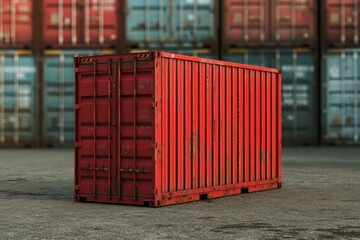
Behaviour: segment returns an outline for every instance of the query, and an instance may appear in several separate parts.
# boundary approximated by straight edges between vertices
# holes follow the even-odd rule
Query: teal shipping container
[[[127,0],[125,9],[126,17],[126,40],[130,47],[134,48],[143,47],[153,48],[166,47],[183,47],[198,48],[215,46],[216,38],[215,30],[217,25],[216,1],[212,0],[173,0],[169,1],[163,0]]]
[[[360,48],[355,49],[342,49],[330,50],[323,56],[323,60],[322,101],[323,115],[322,122],[322,139],[325,144],[360,144],[359,136],[360,132],[360,61],[359,57],[360,53]]]
[[[12,50],[0,50],[0,146],[15,147],[34,146],[37,142],[36,125],[35,121],[36,117],[35,104],[35,84],[36,72],[34,56],[32,56],[30,51]]]
[[[74,97],[74,57],[78,55],[80,56],[97,55],[107,52],[100,50],[50,50],[45,52],[43,67],[44,85],[43,100],[43,145],[48,146],[73,146],[73,126],[74,118],[73,113]]]
[[[318,143],[318,130],[317,126],[318,122],[316,91],[317,87],[315,76],[315,58],[312,52],[306,49],[273,49],[253,50],[237,49],[224,54],[223,58],[227,61],[270,67],[282,68],[282,109],[283,145],[314,145]]]

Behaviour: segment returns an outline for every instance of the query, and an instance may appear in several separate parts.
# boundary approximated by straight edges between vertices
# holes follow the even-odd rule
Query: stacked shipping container
[[[323,2],[323,10],[324,16],[323,21],[324,27],[322,43],[323,49],[322,64],[322,122],[322,141],[326,144],[359,144],[360,114],[359,107],[360,109],[360,86],[359,73],[360,69],[359,56],[360,50],[359,35],[360,31],[359,10],[359,0],[327,0]]]
[[[13,48],[18,47],[22,48],[24,47],[29,48],[32,44],[32,0],[1,0],[0,3],[0,48]]]
[[[33,146],[37,143],[36,124],[36,117],[37,119],[35,104],[36,100],[35,73],[35,61],[30,51],[22,51],[0,50],[0,146]]]

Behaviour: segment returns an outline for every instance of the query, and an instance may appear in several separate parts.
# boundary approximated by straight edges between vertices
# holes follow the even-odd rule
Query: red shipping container
[[[75,57],[75,186],[74,199],[78,201],[106,202],[113,203],[156,206],[161,206],[204,199],[277,188],[281,187],[282,180],[281,167],[281,70],[233,63],[162,52],[154,52],[88,57]]]
[[[223,23],[222,21],[224,42],[226,46],[234,47],[239,46],[262,45],[268,42],[270,29],[269,22],[269,14],[270,2],[266,0],[222,0],[223,8]]]
[[[117,13],[117,9],[118,1],[114,0],[44,0],[44,43],[46,47],[77,47],[75,48],[88,47],[107,48],[114,47],[117,40],[117,30],[118,26]]]
[[[315,43],[316,37],[315,39],[316,32],[315,28],[316,24],[316,7],[315,0],[273,0],[273,4],[272,17],[273,21],[272,26],[272,33],[271,31],[272,38],[278,46],[311,46]]]
[[[30,47],[32,39],[32,0],[0,0],[0,47]]]
[[[336,46],[359,46],[359,38],[360,26],[359,17],[360,13],[359,8],[359,0],[327,0],[323,1],[325,12],[325,19],[326,23],[323,33],[325,34],[324,39],[326,45],[331,47]]]

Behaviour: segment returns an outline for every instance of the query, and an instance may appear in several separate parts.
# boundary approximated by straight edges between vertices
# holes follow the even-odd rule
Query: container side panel
[[[239,98],[238,91],[239,93],[238,86],[239,72],[237,68],[232,68],[232,74],[231,78],[232,82],[231,91],[232,101],[232,119],[231,117],[232,131],[231,133],[232,137],[232,184],[238,183],[239,181],[239,156],[238,151],[239,147],[238,138],[238,115],[239,110],[238,99]]]
[[[226,135],[225,129],[226,131],[226,124],[225,120],[226,114],[226,96],[225,81],[226,81],[225,77],[225,73],[226,67],[224,66],[220,66],[219,73],[219,124],[220,122],[219,130],[219,134],[220,138],[219,142],[220,146],[219,151],[219,171],[220,185],[225,185],[226,181],[226,155],[225,151],[226,145],[225,139]]]
[[[177,64],[177,101],[176,105],[177,109],[177,118],[176,116],[177,124],[177,131],[176,138],[178,139],[177,154],[177,190],[184,190],[184,172],[185,174],[184,167],[184,149],[185,151],[184,144],[184,130],[185,132],[184,123],[184,115],[185,117],[184,110],[184,82],[185,84],[184,77],[184,61],[179,60]]]
[[[205,136],[206,132],[206,115],[205,117],[206,111],[205,103],[206,99],[205,93],[206,87],[206,66],[204,63],[200,63],[199,68],[199,80],[198,78],[199,84],[199,187],[202,188],[206,186],[205,181],[206,183],[206,140]]]
[[[219,66],[215,65],[214,68],[214,72],[213,99],[213,185],[216,186],[220,185],[219,181],[219,175],[220,177],[219,170],[219,154],[220,156],[219,149],[220,143],[219,139],[220,137],[219,130],[220,126],[219,109],[220,109],[219,104],[219,95],[220,97],[219,86],[220,81],[219,78]]]

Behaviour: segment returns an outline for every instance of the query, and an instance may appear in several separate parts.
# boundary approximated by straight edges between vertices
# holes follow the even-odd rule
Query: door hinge
[[[75,142],[74,146],[77,148],[80,148],[82,145],[82,143],[80,142]]]
[[[76,104],[75,107],[76,110],[79,110],[81,108],[80,104]]]
[[[152,108],[156,108],[157,106],[157,102],[152,102]]]

